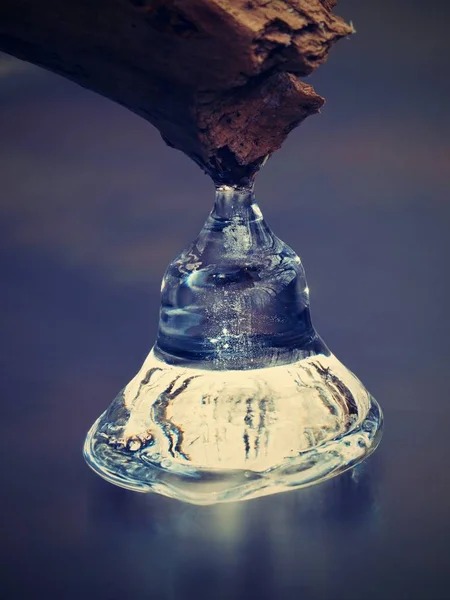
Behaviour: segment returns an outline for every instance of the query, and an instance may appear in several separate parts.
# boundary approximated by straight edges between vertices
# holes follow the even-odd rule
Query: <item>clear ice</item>
[[[89,465],[107,480],[132,490],[156,492],[198,505],[243,500],[317,483],[340,473],[361,461],[376,448],[381,436],[382,416],[378,405],[355,376],[335,358],[312,327],[308,289],[302,264],[295,252],[274,235],[266,223],[251,190],[222,186],[217,189],[215,205],[197,239],[168,266],[161,287],[161,309],[157,340],[138,374],[124,389],[89,431],[83,452]]]

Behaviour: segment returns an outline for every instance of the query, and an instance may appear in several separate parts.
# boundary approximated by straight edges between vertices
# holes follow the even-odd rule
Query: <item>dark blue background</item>
[[[197,167],[181,154],[165,147],[153,127],[125,110],[52,74],[5,56],[0,57],[0,252],[1,490],[0,505],[2,597],[13,600],[45,597],[52,600],[186,599],[443,600],[450,598],[450,452],[448,276],[450,208],[450,144],[448,38],[449,7],[445,1],[341,0],[338,13],[353,21],[358,34],[335,47],[328,62],[309,81],[329,100],[321,115],[305,121],[261,172],[256,189],[261,208],[273,230],[299,253],[307,270],[315,326],[336,355],[359,376],[382,405],[386,418],[385,436],[379,449],[362,467],[318,487],[239,504],[199,508],[156,496],[142,496],[108,485],[87,469],[80,453],[86,429],[137,370],[153,342],[156,331],[160,280],[167,263],[196,235],[212,205],[213,187]]]

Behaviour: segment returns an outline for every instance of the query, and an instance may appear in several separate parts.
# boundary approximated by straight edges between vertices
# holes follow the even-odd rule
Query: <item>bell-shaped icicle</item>
[[[381,436],[382,416],[378,405],[356,377],[334,357],[312,327],[308,289],[300,257],[269,230],[251,190],[222,186],[217,189],[215,205],[197,239],[170,264],[163,278],[158,339],[137,376],[129,383],[90,430],[85,443],[85,457],[92,468],[111,482],[138,491],[154,491],[189,502],[203,504],[248,499],[319,482],[355,465],[375,449]]]

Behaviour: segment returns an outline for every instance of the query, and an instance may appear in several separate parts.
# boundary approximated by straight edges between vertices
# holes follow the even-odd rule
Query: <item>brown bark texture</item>
[[[324,101],[311,86],[301,80],[324,62],[333,43],[353,32],[353,28],[331,12],[336,0],[63,0],[0,0],[0,50],[60,74],[127,107],[156,126],[168,144],[186,153],[219,183],[239,184],[248,180],[266,158],[280,146],[290,131],[309,115],[318,112]]]

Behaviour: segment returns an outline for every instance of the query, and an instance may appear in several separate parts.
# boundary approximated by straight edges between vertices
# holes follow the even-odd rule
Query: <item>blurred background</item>
[[[152,126],[115,104],[57,76],[6,55],[0,55],[0,384],[2,398],[0,512],[2,597],[13,600],[35,596],[66,600],[271,598],[315,600],[448,600],[450,596],[450,478],[447,462],[450,458],[448,373],[450,213],[450,78],[448,40],[449,4],[443,1],[341,0],[335,12],[352,21],[358,34],[334,47],[328,62],[307,80],[328,100],[323,110],[296,129],[258,176],[256,192],[262,211],[275,233],[297,251],[306,267],[315,326],[333,352],[364,382],[386,412],[385,436],[378,451],[361,467],[321,486],[239,504],[199,508],[152,495],[143,496],[111,486],[90,472],[80,454],[86,431],[122,387],[134,376],[154,341],[158,315],[160,282],[167,263],[195,237],[213,204],[213,186],[193,162],[164,144]]]

